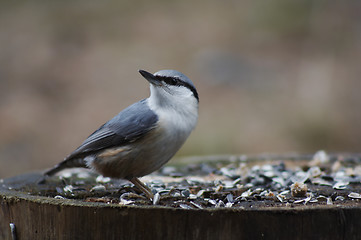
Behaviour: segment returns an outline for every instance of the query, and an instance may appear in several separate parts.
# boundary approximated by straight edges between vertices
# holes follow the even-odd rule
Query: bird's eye
[[[177,80],[173,78],[171,78],[170,82],[172,85],[176,85],[177,84]]]
[[[167,84],[172,85],[178,85],[179,84],[177,79],[172,77],[166,77],[164,80]]]
[[[181,85],[181,81],[178,78],[174,77],[159,77],[160,79],[161,80],[167,84],[170,85],[178,86]]]

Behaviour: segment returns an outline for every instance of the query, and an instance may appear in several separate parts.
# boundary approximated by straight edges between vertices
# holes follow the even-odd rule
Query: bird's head
[[[199,97],[196,89],[192,81],[188,77],[181,73],[175,70],[162,70],[157,72],[153,74],[143,70],[139,70],[140,74],[150,83],[151,94],[150,98],[154,101],[159,105],[168,105],[175,106],[187,104],[193,105],[198,107]]]

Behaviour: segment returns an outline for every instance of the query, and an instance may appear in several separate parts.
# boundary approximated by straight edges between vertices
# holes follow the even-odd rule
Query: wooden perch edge
[[[73,200],[68,200],[29,195],[23,192],[14,191],[8,188],[39,178],[40,174],[29,174],[19,176],[8,181],[5,179],[0,188],[0,239],[24,239],[175,239],[311,239],[357,239],[361,234],[361,207],[335,206],[323,206],[292,209],[274,208],[255,209],[249,210],[223,208],[198,210],[178,209],[155,206],[123,206],[116,204],[92,203]],[[9,224],[13,226],[12,231]]]

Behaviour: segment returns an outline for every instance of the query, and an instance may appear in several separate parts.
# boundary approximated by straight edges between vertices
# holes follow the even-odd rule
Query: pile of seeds
[[[154,199],[150,200],[145,197],[143,193],[126,180],[113,180],[82,170],[75,170],[64,171],[59,178],[46,179],[45,187],[32,194],[46,196],[61,199],[77,199],[88,202],[99,202],[109,204],[132,205],[140,206],[147,205],[154,205],[188,209],[222,208],[239,208],[244,209],[268,207],[294,207],[314,205],[361,205],[361,156],[356,154],[337,154],[329,155],[322,150],[313,155],[299,156],[264,156],[248,157],[242,156],[220,157],[203,161],[187,161],[192,163],[179,166],[166,166],[154,174],[141,178],[151,189],[154,194]]]

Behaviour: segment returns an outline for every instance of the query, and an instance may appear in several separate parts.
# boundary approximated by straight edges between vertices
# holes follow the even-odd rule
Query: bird
[[[44,176],[50,177],[65,169],[77,167],[88,168],[106,177],[129,180],[150,199],[154,198],[153,192],[138,178],[149,174],[159,169],[171,159],[181,147],[197,124],[198,116],[199,97],[196,88],[191,80],[179,71],[173,70],[162,70],[153,74],[144,70],[138,72],[150,83],[150,96],[135,103],[126,108],[96,130],[77,148],[61,162],[45,172]]]

